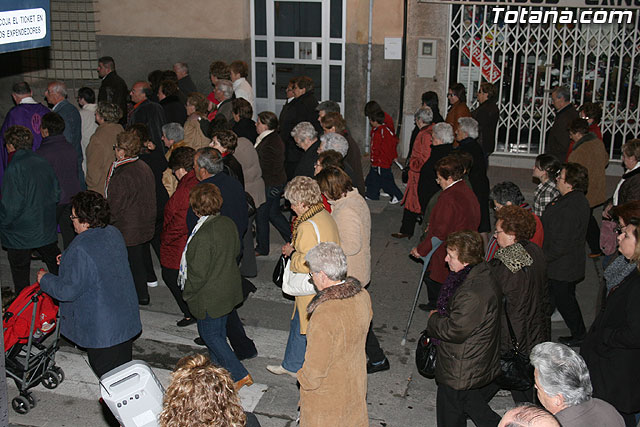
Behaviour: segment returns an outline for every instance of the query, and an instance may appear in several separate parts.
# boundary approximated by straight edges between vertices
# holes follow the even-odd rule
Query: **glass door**
[[[316,97],[320,101],[330,99],[342,105],[344,94],[344,68],[345,10],[346,0],[253,0],[251,4],[252,28],[252,69],[255,82],[256,106],[258,112],[269,110],[278,114],[286,101],[286,88],[290,78],[305,75],[310,77],[314,83]]]

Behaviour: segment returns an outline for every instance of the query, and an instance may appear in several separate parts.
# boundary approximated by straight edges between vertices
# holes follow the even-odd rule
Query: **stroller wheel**
[[[62,383],[64,381],[65,377],[64,371],[60,368],[61,367],[55,366],[51,368],[52,371],[56,373],[57,377],[58,377],[59,383]]]
[[[46,370],[48,371],[45,371],[42,377],[41,382],[44,387],[48,389],[54,389],[59,385],[60,381],[58,376],[55,371],[50,370]]]
[[[30,408],[29,402],[27,398],[26,397],[19,395],[21,396],[16,396],[12,401],[12,407],[14,411],[20,414],[26,414],[29,412]]]
[[[29,405],[31,409],[35,407],[36,407],[37,402],[35,397],[32,392],[27,392],[24,396],[26,397],[29,403]]]

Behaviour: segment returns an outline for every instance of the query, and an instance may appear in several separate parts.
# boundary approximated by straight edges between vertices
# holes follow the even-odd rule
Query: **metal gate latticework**
[[[599,103],[604,111],[600,124],[605,144],[611,159],[620,159],[620,145],[631,139],[640,137],[640,9],[633,9],[631,23],[591,24],[508,24],[504,22],[505,11],[517,11],[517,6],[501,6],[503,11],[496,24],[493,6],[452,5],[449,41],[449,82],[461,82],[467,89],[468,106],[476,103],[474,96],[481,81],[492,81],[499,90],[498,105],[501,113],[498,125],[496,152],[518,155],[537,155],[544,150],[546,133],[553,123],[555,112],[550,102],[552,88],[558,85],[566,85],[571,88],[573,102],[577,107],[585,102]],[[528,10],[566,10],[561,8],[547,9],[532,7]],[[583,9],[572,9],[577,15]]]

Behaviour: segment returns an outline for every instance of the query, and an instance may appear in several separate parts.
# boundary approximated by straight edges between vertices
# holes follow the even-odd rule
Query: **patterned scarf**
[[[440,291],[437,302],[437,306],[438,314],[447,317],[449,316],[448,303],[458,288],[464,281],[473,267],[473,265],[468,265],[458,272],[450,272]],[[440,344],[440,340],[433,338],[435,346]]]
[[[106,200],[107,197],[108,187],[112,176],[115,171],[116,168],[122,165],[134,162],[138,160],[139,158],[138,156],[134,156],[136,157],[121,159],[123,160],[117,160],[113,162],[109,170],[108,176],[107,176],[105,184],[105,189],[104,194]]]
[[[620,255],[614,259],[604,272],[604,276],[607,289],[607,295],[629,275],[638,265],[634,262],[630,262],[622,255]]]
[[[309,219],[318,213],[324,210],[324,206],[322,202],[316,204],[311,206],[305,213],[296,218],[293,222],[292,227],[293,231],[292,232],[292,245],[296,241],[299,224]]]
[[[189,243],[194,235],[196,234],[199,229],[210,216],[211,215],[206,215],[199,218],[188,239],[181,256],[181,260],[179,268],[178,283],[181,290],[184,290],[184,286],[187,278],[187,265],[186,256],[187,250]]]

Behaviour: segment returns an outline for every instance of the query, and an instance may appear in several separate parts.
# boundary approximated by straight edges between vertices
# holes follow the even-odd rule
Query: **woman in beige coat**
[[[308,427],[317,426],[339,426],[360,427],[369,425],[366,400],[367,386],[365,339],[372,315],[371,302],[368,293],[354,277],[347,277],[347,257],[336,243],[321,243],[309,251],[305,258],[309,265],[313,282],[318,292],[309,305],[307,310],[310,316],[307,353],[302,369],[298,372],[297,377],[300,384],[300,426]]]
[[[286,199],[291,203],[291,207],[297,216],[293,223],[292,243],[285,244],[282,248],[282,253],[290,258],[290,267],[292,272],[308,274],[309,270],[305,260],[306,253],[320,242],[330,242],[339,243],[339,236],[336,224],[330,214],[324,209],[320,189],[317,183],[314,179],[304,176],[298,176],[289,182],[284,193]],[[281,365],[268,365],[267,370],[278,375],[287,374],[295,378],[297,371],[301,369],[305,358],[307,325],[308,327],[307,308],[314,295],[296,296],[287,345],[284,359]],[[317,235],[313,223],[317,226],[318,233]]]
[[[354,187],[350,178],[343,170],[337,167],[329,167],[319,172],[316,176],[320,189],[327,198],[332,208],[331,215],[336,223],[340,239],[340,245],[346,256],[348,276],[356,278],[365,288],[369,284],[371,272],[371,216],[367,203]],[[370,323],[366,341],[366,352],[368,360],[367,371],[371,373],[388,370],[390,365],[374,333]]]
[[[86,150],[86,160],[87,164],[86,177],[86,182],[88,190],[96,191],[104,196],[106,179],[110,168],[115,159],[114,147],[116,144],[116,136],[125,130],[118,122],[122,114],[120,107],[115,104],[109,103],[100,103],[96,111],[96,121],[99,125],[95,132],[91,137]]]

